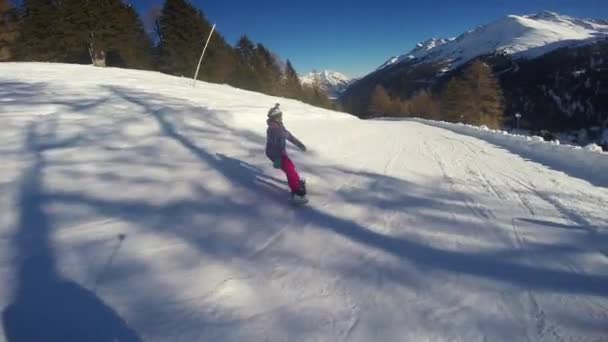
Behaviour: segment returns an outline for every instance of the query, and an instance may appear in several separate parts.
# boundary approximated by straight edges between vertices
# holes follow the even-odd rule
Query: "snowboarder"
[[[289,186],[291,190],[291,198],[293,202],[299,204],[307,202],[306,193],[306,187],[305,180],[299,176],[295,166],[287,154],[286,149],[286,139],[305,152],[307,147],[289,132],[282,123],[282,112],[278,103],[268,111],[268,118],[267,122],[268,126],[267,132],[266,155],[273,163],[273,165],[276,169],[280,169],[286,174]]]

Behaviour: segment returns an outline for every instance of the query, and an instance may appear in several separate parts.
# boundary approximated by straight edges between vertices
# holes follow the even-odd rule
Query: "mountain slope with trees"
[[[512,127],[516,126],[515,114],[520,113],[523,117],[521,121],[522,127],[533,130],[553,130],[558,131],[584,129],[593,133],[608,125],[608,63],[608,51],[608,23],[600,20],[586,20],[562,16],[548,11],[531,16],[511,16],[468,32],[455,39],[432,40],[421,44],[409,54],[392,58],[378,69],[351,85],[340,99],[345,109],[363,118],[378,116],[421,116],[429,118],[485,124],[492,126],[503,124]],[[486,87],[473,87],[478,90],[472,93],[470,89],[461,89],[462,81],[466,80],[473,64],[478,68],[483,64],[487,65],[484,78],[495,79],[491,96],[485,93]],[[468,103],[475,98],[494,99],[492,112],[497,113],[504,107],[504,113],[498,121],[473,119],[476,114],[462,114],[469,109],[475,111],[479,103]],[[380,109],[374,102],[378,86],[382,87],[391,101]],[[413,102],[427,102],[423,109],[411,107]],[[491,33],[498,31],[503,33],[497,36]],[[547,44],[546,37],[554,39]]]
[[[166,0],[155,18],[154,29],[155,40],[146,32],[141,19],[133,7],[120,0],[69,0],[59,1],[37,0],[23,0],[19,7],[15,8],[6,0],[0,3],[0,17],[3,24],[0,33],[0,60],[56,62],[155,70],[174,75],[192,77],[196,68],[206,40],[211,31],[212,25],[203,12],[187,0]],[[228,43],[220,32],[216,31],[211,38],[198,79],[218,83],[225,83],[249,90],[298,99],[311,104],[328,108],[334,107],[325,94],[318,86],[302,86],[295,70],[289,61],[285,67],[275,54],[262,44],[254,42],[244,34],[234,47]]]

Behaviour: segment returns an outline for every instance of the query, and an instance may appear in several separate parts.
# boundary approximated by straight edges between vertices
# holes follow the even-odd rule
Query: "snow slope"
[[[518,57],[532,59],[562,47],[588,43],[601,39],[608,39],[608,22],[590,19],[580,19],[545,11],[534,15],[510,15],[488,24],[469,31],[456,38],[448,39],[433,39],[418,44],[414,50],[399,57],[393,57],[383,64],[380,69],[404,61],[416,60],[425,63],[446,62],[453,67],[457,67],[476,57],[497,52],[505,53]]]
[[[0,309],[2,313],[0,340],[15,341],[354,341],[605,341],[608,337],[608,184],[601,182],[608,169],[581,175],[485,139],[414,121],[366,121],[292,101],[201,82],[193,89],[188,80],[149,72],[70,65],[0,63],[0,148],[2,155],[0,171]],[[299,208],[289,206],[284,178],[263,155],[267,107],[281,101],[287,127],[309,146],[309,153],[288,151],[309,183],[311,206]]]

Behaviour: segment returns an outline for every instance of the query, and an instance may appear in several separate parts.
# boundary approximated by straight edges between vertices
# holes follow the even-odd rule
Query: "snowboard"
[[[289,200],[291,204],[298,206],[306,205],[309,201],[306,195],[303,198],[297,197],[295,197],[292,195]],[[304,190],[306,194],[306,181],[304,178],[300,178],[300,185]]]
[[[303,206],[307,204],[308,204],[309,201],[307,197],[301,198],[296,198],[292,196],[290,196],[289,201],[292,205],[297,206]]]

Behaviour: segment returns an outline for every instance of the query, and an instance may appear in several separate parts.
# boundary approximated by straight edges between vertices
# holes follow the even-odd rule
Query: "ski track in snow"
[[[70,65],[0,63],[0,142],[4,162],[0,166],[0,205],[4,214],[0,219],[0,341],[46,340],[143,341],[608,341],[608,188],[574,177],[477,138],[414,121],[365,121],[288,100],[201,82],[193,89],[187,79],[146,72]],[[264,156],[265,112],[276,102],[282,103],[287,127],[309,147],[309,153],[288,150],[310,188],[310,205],[298,208],[287,204],[287,183]]]

